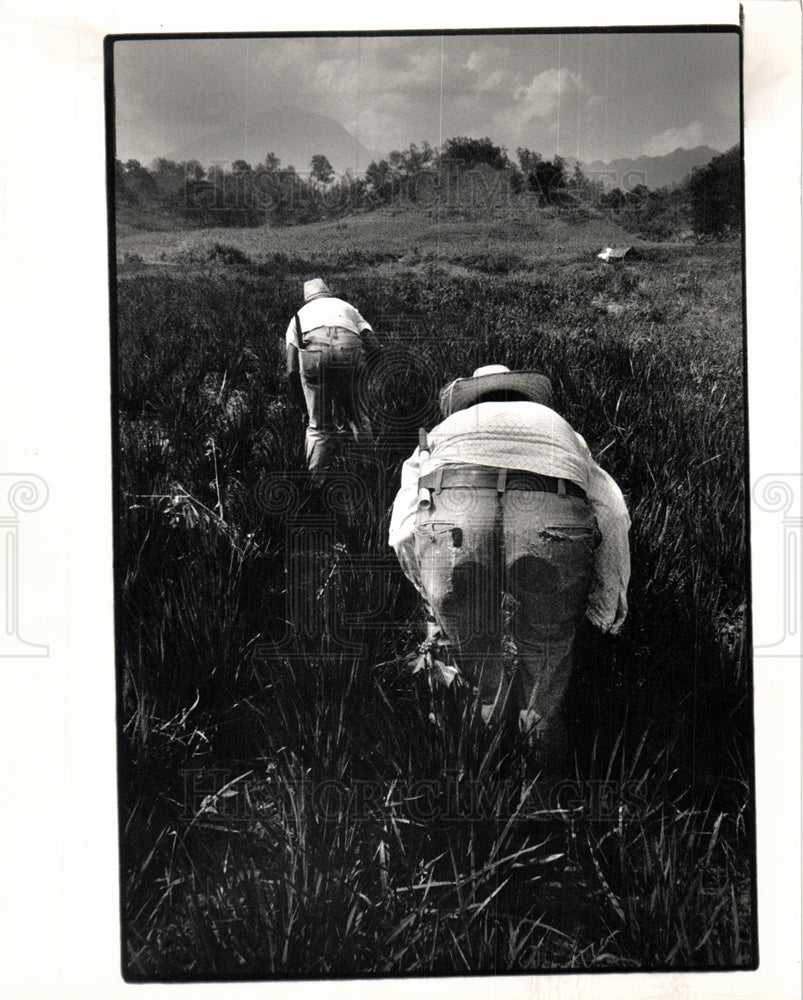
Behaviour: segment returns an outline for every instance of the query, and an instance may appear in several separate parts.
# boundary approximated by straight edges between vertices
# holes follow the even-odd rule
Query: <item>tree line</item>
[[[387,157],[372,161],[362,175],[349,172],[338,176],[325,154],[314,154],[304,175],[271,152],[257,165],[238,158],[231,165],[215,163],[205,168],[197,159],[178,162],[158,157],[148,169],[136,160],[114,160],[116,204],[138,206],[203,226],[293,225],[338,217],[387,205],[455,206],[467,212],[474,205],[492,205],[525,195],[541,207],[577,213],[592,211],[611,217],[629,231],[661,239],[689,229],[699,234],[723,234],[742,227],[742,161],[738,145],[692,172],[679,186],[651,190],[644,184],[607,188],[602,179],[586,175],[578,162],[571,170],[563,157],[546,158],[528,148],[517,148],[515,160],[487,137],[480,139],[461,136],[447,139],[439,150],[425,142],[390,152]]]

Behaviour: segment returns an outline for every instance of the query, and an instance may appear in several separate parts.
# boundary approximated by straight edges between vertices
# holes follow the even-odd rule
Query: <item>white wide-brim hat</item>
[[[306,302],[319,297],[331,297],[332,293],[322,279],[316,278],[304,282],[303,293],[304,291],[304,301]]]
[[[506,391],[519,393],[531,401],[552,407],[553,397],[551,382],[547,376],[533,371],[510,371],[505,365],[488,365],[476,369],[470,378],[458,378],[443,388],[440,394],[440,408],[445,417],[457,411],[473,405],[489,392]]]

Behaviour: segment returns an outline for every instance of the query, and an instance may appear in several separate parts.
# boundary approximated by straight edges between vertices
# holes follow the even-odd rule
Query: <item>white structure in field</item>
[[[607,247],[602,251],[596,255],[600,259],[606,262],[613,260],[623,260],[632,248],[631,246],[615,247]]]

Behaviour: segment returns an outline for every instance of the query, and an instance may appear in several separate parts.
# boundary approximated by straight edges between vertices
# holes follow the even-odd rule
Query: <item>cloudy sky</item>
[[[588,161],[645,154],[656,155],[704,144],[722,152],[739,140],[739,37],[734,33],[597,33],[579,34],[476,34],[419,36],[146,40],[121,41],[114,46],[117,156],[149,163],[203,137],[244,124],[251,115],[289,106],[332,117],[371,152],[380,155],[426,139],[434,146],[453,135],[488,136],[512,154],[522,145],[550,158],[555,152]],[[351,166],[362,171],[367,164],[359,161]]]

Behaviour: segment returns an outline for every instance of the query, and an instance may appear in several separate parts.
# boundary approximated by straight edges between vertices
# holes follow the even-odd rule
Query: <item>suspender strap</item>
[[[558,496],[565,497],[567,492],[566,487],[566,481],[562,478],[557,478],[557,488]]]
[[[419,455],[420,461],[418,491],[418,509],[425,509],[431,507],[431,490],[423,485],[423,478],[428,474],[428,465],[430,456],[427,432],[425,428],[419,428]]]
[[[497,484],[496,488],[499,495],[503,494],[506,488],[507,472],[507,468],[500,468],[497,479]]]
[[[303,350],[303,343],[301,327],[299,316],[297,311],[294,316],[296,335],[297,346],[299,350]]]

